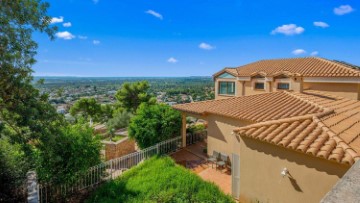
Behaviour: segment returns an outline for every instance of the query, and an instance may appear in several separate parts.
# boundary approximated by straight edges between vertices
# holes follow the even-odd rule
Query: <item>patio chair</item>
[[[218,166],[222,167],[223,168],[225,167],[227,163],[228,157],[226,154],[220,153],[220,157],[219,161],[216,162],[216,170]]]
[[[219,158],[220,154],[220,153],[214,150],[213,153],[213,155],[208,158],[207,161],[208,163],[209,161],[212,165],[212,169],[213,168],[213,164],[217,162]]]

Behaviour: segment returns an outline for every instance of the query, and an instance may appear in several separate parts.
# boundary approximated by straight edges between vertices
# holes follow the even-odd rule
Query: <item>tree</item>
[[[114,110],[114,106],[111,104],[102,104],[101,107],[101,114],[100,119],[102,122],[106,122],[110,119],[113,118]]]
[[[36,53],[37,43],[32,40],[31,36],[34,31],[45,32],[52,39],[57,27],[50,27],[51,16],[45,15],[49,4],[36,0],[20,0],[18,1],[0,1],[0,99],[0,119],[4,124],[10,138],[15,142],[25,145],[31,140],[38,139],[40,136],[55,133],[56,129],[52,127],[51,123],[60,119],[56,116],[56,112],[47,101],[47,95],[42,95],[31,85],[32,77],[31,75],[32,71],[31,67],[35,62],[34,56]],[[0,135],[5,136],[3,132],[0,131]]]
[[[58,89],[57,89],[56,93],[57,97],[62,97],[64,92],[64,88],[60,88]]]
[[[150,104],[142,103],[136,112],[136,115],[130,120],[129,131],[129,137],[133,138],[142,149],[153,145],[157,143],[168,139],[180,135],[181,129],[181,114],[177,111],[173,109],[169,106],[164,104]]]
[[[110,133],[111,138],[114,136],[115,130],[122,128],[128,127],[130,120],[130,119],[132,116],[132,114],[126,111],[121,111],[123,112],[117,112],[112,119],[108,120],[108,121],[106,124],[108,131],[109,135]]]
[[[55,185],[70,183],[70,184],[74,182],[92,166],[100,163],[100,154],[101,144],[98,138],[94,134],[93,129],[85,124],[79,123],[72,126],[70,125],[63,128],[60,135],[55,137],[55,139],[48,142],[46,144],[39,153],[39,158],[37,166],[37,174],[40,181],[51,183]]]
[[[140,104],[144,102],[149,103],[155,103],[156,99],[151,97],[147,92],[150,87],[147,81],[140,81],[142,82],[128,83],[124,83],[121,88],[117,92],[115,96],[118,101],[122,107],[124,107],[127,111],[132,112],[136,112],[136,110]]]
[[[36,62],[34,58],[38,44],[32,39],[32,32],[44,32],[53,40],[57,28],[50,26],[51,17],[46,14],[49,4],[40,0],[25,0],[7,1],[0,0],[0,143],[0,201],[8,201],[8,197],[14,194],[25,176],[25,172],[30,168],[35,167],[35,161],[38,160],[37,171],[41,180],[50,180],[55,183],[58,179],[57,175],[62,180],[72,180],[71,175],[82,171],[99,160],[98,147],[88,129],[70,129],[63,116],[56,113],[56,109],[49,104],[47,94],[42,94],[32,86],[32,65]],[[17,202],[13,198],[10,202]]]
[[[31,85],[32,77],[31,75],[32,71],[31,67],[36,61],[34,57],[36,53],[37,44],[32,39],[32,32],[45,32],[52,40],[57,29],[50,26],[51,17],[46,14],[49,4],[38,0],[19,0],[17,1],[0,1],[0,123],[0,139],[6,139],[8,144],[7,147],[0,147],[0,155],[6,158],[1,158],[0,168],[16,169],[18,178],[25,176],[25,172],[34,162],[35,157],[33,152],[34,146],[38,146],[38,143],[46,140],[50,137],[55,135],[59,132],[58,127],[62,125],[62,118],[47,101],[47,95],[42,95]],[[14,178],[13,173],[1,173],[7,177],[7,182],[0,181],[1,189],[5,183],[8,191],[15,191],[18,187],[18,183]],[[13,165],[11,160],[19,160],[19,154],[22,154],[21,159],[26,164]],[[8,149],[15,153],[8,153]],[[4,196],[1,194],[0,199]]]
[[[81,114],[85,119],[90,120],[88,119],[93,119],[94,121],[98,121],[99,117],[100,116],[102,111],[101,109],[101,105],[93,98],[81,98],[81,99],[75,102],[74,104],[70,109],[70,113],[72,116],[76,116],[77,114]]]

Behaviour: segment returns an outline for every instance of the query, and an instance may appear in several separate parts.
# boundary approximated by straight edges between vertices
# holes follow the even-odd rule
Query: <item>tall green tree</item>
[[[43,135],[48,135],[56,132],[57,128],[52,128],[52,122],[58,122],[59,118],[56,116],[56,112],[47,101],[47,95],[41,95],[38,90],[31,85],[32,77],[32,71],[31,67],[35,62],[34,57],[36,53],[37,43],[32,38],[32,33],[36,31],[39,32],[44,32],[52,39],[57,28],[50,26],[51,17],[46,14],[49,4],[38,0],[18,0],[16,1],[0,1],[0,120],[3,124],[7,134],[13,141],[25,145],[31,140],[38,139]],[[4,131],[0,131],[0,135],[4,136]]]
[[[128,129],[129,137],[134,138],[141,149],[145,148],[153,145],[157,143],[168,139],[180,135],[181,129],[181,113],[173,109],[169,106],[164,104],[154,104],[150,105],[145,103],[142,103],[137,110],[135,116],[130,120],[130,124]]]
[[[7,201],[16,202],[15,192],[23,182],[27,170],[35,167],[34,161],[38,161],[36,166],[40,181],[48,181],[58,183],[62,180],[73,180],[74,175],[84,170],[91,165],[98,163],[99,144],[93,138],[92,132],[87,129],[79,128],[73,128],[66,123],[63,116],[56,113],[55,108],[50,105],[46,94],[42,94],[32,86],[32,65],[36,62],[34,58],[38,44],[31,38],[34,32],[46,33],[52,40],[57,29],[49,25],[52,18],[46,14],[49,4],[40,0],[0,0],[0,191],[0,202]]]
[[[77,116],[75,115],[80,114],[86,119],[93,119],[94,121],[98,121],[102,111],[101,106],[94,98],[81,98],[80,100],[76,101],[72,107],[70,109],[70,114],[73,116]]]
[[[16,173],[19,179],[26,177],[24,173],[26,168],[31,168],[35,158],[33,151],[34,147],[40,147],[41,143],[50,140],[59,133],[59,126],[63,126],[63,119],[47,101],[47,95],[40,94],[39,91],[32,86],[31,81],[33,80],[31,67],[36,61],[34,57],[36,53],[37,44],[32,38],[33,32],[40,32],[45,33],[53,40],[57,28],[50,25],[51,17],[47,15],[48,3],[38,0],[20,0],[8,1],[1,0],[0,3],[0,139],[6,139],[14,147],[0,147],[1,154],[6,157],[0,163],[0,168],[4,167],[12,166],[11,160],[17,160],[18,154],[24,155],[21,159],[26,159],[27,166],[18,165],[19,169],[23,173]],[[1,187],[6,187],[9,191],[18,189],[17,181],[0,181]],[[0,173],[1,178],[13,178],[6,174]],[[11,153],[6,153],[7,148],[17,152]],[[9,193],[8,196],[15,193]]]
[[[148,82],[146,81],[139,81],[141,82],[129,83],[124,83],[121,88],[117,92],[115,96],[118,101],[123,108],[130,112],[135,112],[139,105],[144,102],[147,103],[155,103],[156,99],[151,97],[147,92],[149,90],[150,86]]]

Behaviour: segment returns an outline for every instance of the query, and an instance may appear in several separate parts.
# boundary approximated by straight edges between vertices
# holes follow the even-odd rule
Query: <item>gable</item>
[[[223,73],[217,77],[220,78],[229,78],[233,79],[236,77],[226,72],[224,73]]]

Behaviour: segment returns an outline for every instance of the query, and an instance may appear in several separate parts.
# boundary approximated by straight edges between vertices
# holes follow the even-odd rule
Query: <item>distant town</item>
[[[131,77],[34,77],[34,86],[39,89],[42,93],[47,93],[49,97],[49,102],[56,108],[58,113],[64,114],[68,118],[70,117],[69,110],[74,103],[81,98],[95,98],[100,104],[113,104],[116,102],[115,95],[118,90],[124,82],[133,82],[145,80],[149,81],[150,87],[149,93],[156,98],[158,103],[165,103],[169,105],[209,100],[214,99],[214,84],[211,77],[155,77],[151,78]],[[40,84],[37,82],[43,78],[44,83]]]

